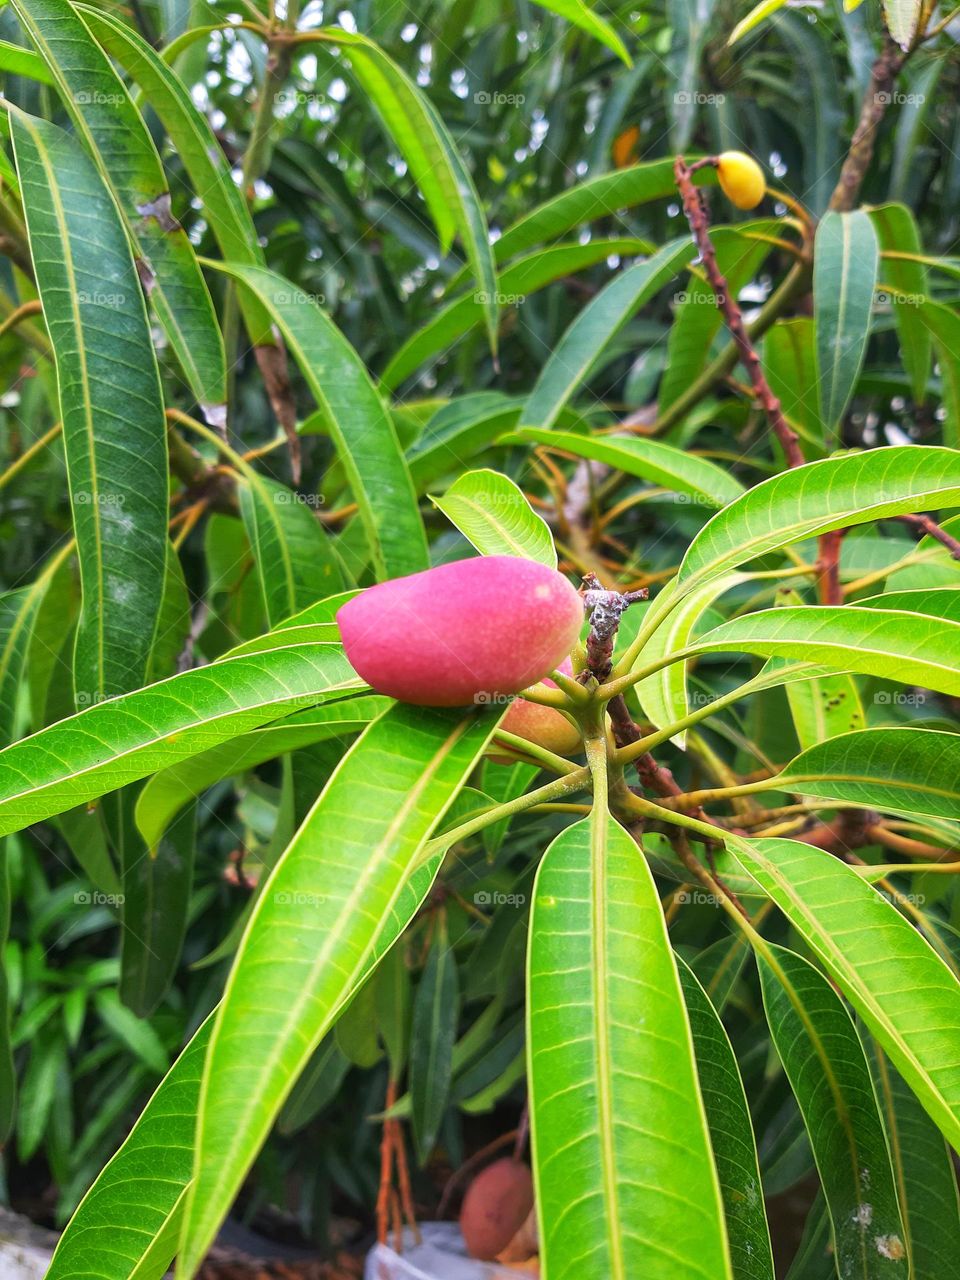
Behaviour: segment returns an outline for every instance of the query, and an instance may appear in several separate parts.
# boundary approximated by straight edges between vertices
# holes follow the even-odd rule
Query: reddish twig
[[[684,210],[707,276],[715,294],[715,300],[724,317],[744,367],[748,373],[752,387],[783,450],[790,467],[802,465],[805,460],[799,445],[799,437],[786,421],[780,402],[770,387],[761,366],[760,358],[745,329],[742,314],[717,263],[715,250],[709,234],[709,219],[703,193],[694,186],[692,178],[693,169],[679,155],[674,162],[675,181],[682,198]]]
[[[595,574],[589,573],[584,576],[581,589],[584,605],[590,616],[590,630],[586,645],[589,671],[599,682],[605,680],[611,672],[613,650],[616,636],[623,614],[631,604],[647,599],[649,593],[646,588],[626,593],[604,589]]]
[[[819,541],[819,556],[818,561],[819,575],[818,579],[821,603],[825,605],[843,605],[843,594],[840,578],[840,549],[847,529],[839,529],[830,531],[822,535]]]
[[[930,516],[923,514],[908,514],[896,518],[900,521],[920,530],[946,547],[953,559],[960,560],[960,541],[947,532],[935,521]]]

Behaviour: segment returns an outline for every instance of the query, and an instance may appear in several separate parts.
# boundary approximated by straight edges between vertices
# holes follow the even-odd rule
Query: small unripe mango
[[[570,756],[581,749],[581,737],[579,731],[556,709],[528,701],[521,696],[512,702],[499,728],[561,756]],[[569,656],[557,667],[562,673],[573,676],[572,664]],[[510,764],[514,762],[514,757],[494,754],[489,758],[497,763]],[[555,682],[548,677],[542,681],[548,686],[556,687]]]
[[[730,201],[739,209],[746,210],[756,208],[766,193],[766,183],[761,167],[751,156],[739,151],[726,151],[719,156],[716,167],[720,186]]]
[[[469,1254],[476,1259],[492,1261],[509,1245],[528,1217],[534,1201],[532,1175],[527,1166],[510,1158],[503,1158],[492,1163],[479,1173],[470,1185],[464,1198],[459,1220],[462,1235]]]
[[[346,655],[355,670],[375,690],[404,702],[430,706],[465,706],[515,694],[539,681],[562,662],[578,640],[584,611],[578,592],[558,571],[537,562],[511,556],[491,556],[459,561],[379,584],[354,597],[336,613]]]

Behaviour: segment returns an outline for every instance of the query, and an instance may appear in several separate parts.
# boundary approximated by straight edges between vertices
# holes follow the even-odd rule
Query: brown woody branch
[[[805,460],[799,445],[799,437],[786,421],[779,400],[773,392],[762,369],[760,358],[747,333],[741,312],[717,263],[715,250],[709,234],[709,218],[703,194],[693,185],[692,169],[680,155],[674,162],[675,181],[682,198],[684,210],[718,306],[730,331],[741,361],[749,376],[752,387],[783,449],[790,467],[802,465]]]

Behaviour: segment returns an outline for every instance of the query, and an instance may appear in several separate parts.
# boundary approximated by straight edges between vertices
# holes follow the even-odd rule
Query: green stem
[[[448,832],[429,841],[423,849],[423,858],[445,849],[496,822],[541,804],[556,801],[586,788],[590,780],[590,770],[584,766],[574,772],[514,799],[487,810]]]
[[[566,776],[577,771],[578,767],[565,758],[523,737],[499,729],[494,732],[494,743],[504,745],[517,754],[528,758],[554,773],[562,776]]]

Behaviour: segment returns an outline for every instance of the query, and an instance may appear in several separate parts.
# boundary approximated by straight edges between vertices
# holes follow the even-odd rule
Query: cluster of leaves
[[[577,0],[505,16],[456,3],[416,19],[384,4],[330,27],[309,7],[135,5],[136,17],[78,0],[13,0],[0,14],[6,96],[0,122],[0,348],[5,552],[0,617],[0,829],[7,871],[0,918],[11,934],[0,998],[0,1093],[14,1199],[55,1182],[61,1221],[81,1202],[49,1274],[161,1277],[173,1257],[192,1276],[238,1194],[251,1217],[298,1173],[300,1221],[320,1236],[333,1194],[369,1211],[377,1194],[379,1112],[410,1130],[423,1200],[436,1203],[430,1175],[516,1123],[527,1094],[546,1275],[773,1277],[765,1197],[820,1181],[792,1278],[948,1276],[960,1265],[960,1218],[948,1144],[960,1146],[960,965],[952,859],[958,842],[960,571],[952,510],[960,507],[960,315],[953,305],[958,73],[949,26],[918,5],[891,6],[892,44],[872,6],[741,18],[701,3],[602,18]],[[357,589],[476,552],[525,556],[654,596],[624,614],[613,668],[564,705],[584,727],[588,766],[512,743],[512,765],[488,758],[503,706],[447,712],[398,705],[364,687],[340,649],[334,614]],[[674,151],[754,150],[780,185],[762,210],[733,223],[712,190],[716,258],[807,464],[791,469],[724,328],[724,304],[691,243],[674,177]],[[872,102],[871,163],[856,172],[863,208],[832,200],[848,134]],[[637,740],[603,748],[603,706],[623,697]],[[896,61],[895,91],[878,88],[876,52]],[[118,1154],[122,1130],[163,1078]]]

